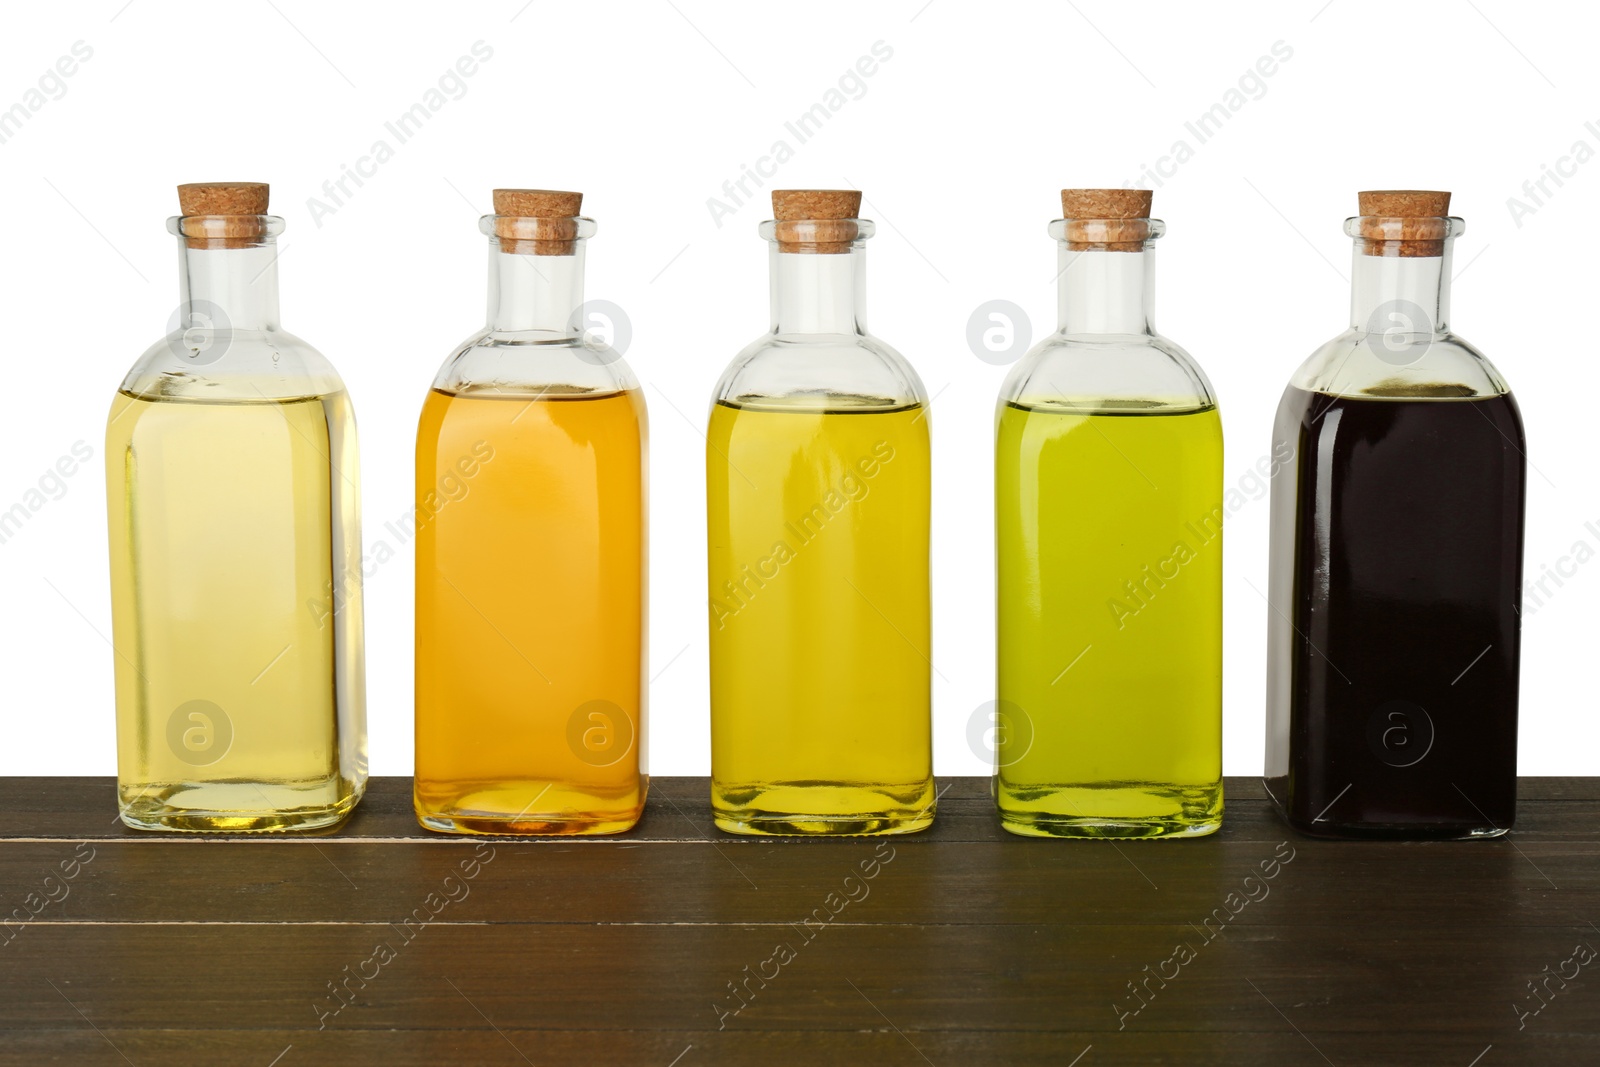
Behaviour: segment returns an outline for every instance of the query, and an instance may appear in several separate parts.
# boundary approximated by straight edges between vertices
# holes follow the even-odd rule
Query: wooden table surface
[[[542,1065],[884,1064],[1442,1065],[1600,1065],[1600,779],[1523,779],[1517,830],[1498,840],[1458,843],[1332,843],[1299,838],[1274,819],[1255,780],[1229,779],[1225,829],[1205,840],[1114,845],[1016,838],[998,828],[984,778],[947,779],[934,829],[911,837],[814,840],[733,838],[711,827],[705,779],[656,778],[645,817],[634,833],[605,839],[458,839],[423,832],[412,819],[408,778],[376,778],[354,818],[332,835],[230,839],[127,831],[115,818],[114,782],[98,778],[0,778],[0,1064],[277,1065],[328,1063]]]

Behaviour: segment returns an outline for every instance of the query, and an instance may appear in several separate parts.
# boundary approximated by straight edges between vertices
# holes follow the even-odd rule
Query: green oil
[[[1211,833],[1221,821],[1222,432],[1217,409],[1148,401],[1079,403],[1006,403],[999,414],[996,457],[998,692],[996,796],[1004,827],[1019,834],[1111,838],[1150,838]]]

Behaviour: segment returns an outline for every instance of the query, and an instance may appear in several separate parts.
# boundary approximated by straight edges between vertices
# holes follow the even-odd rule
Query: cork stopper
[[[1451,193],[1447,191],[1413,190],[1370,190],[1358,192],[1358,227],[1360,252],[1367,255],[1413,257],[1438,257],[1443,255],[1445,240],[1450,232],[1449,208]]]
[[[1447,191],[1409,190],[1370,190],[1358,192],[1358,206],[1360,215],[1399,218],[1437,218],[1448,217],[1451,193]]]
[[[772,195],[774,217],[777,221],[774,235],[781,253],[824,254],[841,254],[850,252],[852,244],[860,235],[859,216],[861,193],[855,190],[773,190]]]
[[[583,193],[537,189],[495,189],[493,193],[495,232],[503,252],[526,255],[572,255],[575,250]]]
[[[254,182],[204,182],[178,185],[181,218],[180,229],[190,248],[242,248],[259,244],[268,231],[262,220],[268,213],[269,184]]]
[[[1150,219],[1153,200],[1153,191],[1130,188],[1097,189],[1061,189],[1062,212],[1067,224],[1065,235],[1068,249],[1074,251],[1102,251],[1141,252],[1151,235]]]
[[[209,182],[178,185],[181,215],[186,216],[214,215],[219,216],[257,216],[267,214],[269,201],[269,187],[267,183],[245,182]]]

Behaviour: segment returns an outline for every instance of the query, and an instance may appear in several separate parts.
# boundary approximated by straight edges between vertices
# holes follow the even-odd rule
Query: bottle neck
[[[858,247],[843,253],[780,252],[775,241],[770,254],[772,329],[776,334],[863,334],[867,333],[864,291],[864,251]]]
[[[1353,257],[1351,315],[1351,328],[1368,333],[1390,333],[1396,331],[1406,334],[1440,336],[1448,330],[1451,251],[1449,239],[1444,241],[1441,256],[1381,256],[1365,254],[1358,239]]]
[[[1058,330],[1065,335],[1153,334],[1153,250],[1148,247],[1139,251],[1073,250],[1062,240],[1058,258]]]
[[[180,323],[182,329],[271,330],[279,327],[277,260],[278,250],[270,238],[259,244],[238,248],[213,248],[191,247],[188,241],[180,239]]]
[[[520,254],[502,251],[498,239],[490,238],[487,322],[490,331],[497,333],[520,333],[533,332],[549,335],[551,339],[574,338],[582,332],[578,312],[583,302],[584,251],[582,241],[575,241],[571,254],[561,255]]]

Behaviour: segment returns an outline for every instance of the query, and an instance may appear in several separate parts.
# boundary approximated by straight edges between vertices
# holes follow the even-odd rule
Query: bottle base
[[[789,836],[870,836],[915,833],[931,826],[933,818],[931,813],[920,818],[905,818],[892,815],[864,815],[847,818],[824,818],[806,815],[767,815],[750,817],[716,814],[712,820],[717,828],[729,833],[744,835]]]
[[[119,787],[120,819],[128,827],[141,830],[201,833],[267,833],[324,830],[339,826],[349,817],[365,793],[366,780],[349,783],[321,783],[310,787],[274,782],[227,782],[150,785],[133,791],[127,786]],[[307,793],[342,792],[342,796],[330,803],[305,804]],[[254,800],[258,806],[245,808],[244,802]]]
[[[1419,793],[1397,800],[1384,794],[1363,806],[1339,802],[1353,789],[1350,785],[1330,799],[1321,796],[1309,797],[1294,794],[1289,775],[1265,776],[1262,781],[1273,809],[1281,820],[1298,833],[1309,837],[1348,840],[1430,841],[1468,840],[1501,837],[1511,830],[1515,817],[1514,784],[1499,790],[1474,787],[1475,802],[1457,787],[1458,798]],[[1330,817],[1330,811],[1356,809],[1370,818]],[[1359,802],[1363,794],[1358,790],[1351,794]]]
[[[1093,840],[1169,840],[1210,835],[1219,830],[1222,822],[1221,816],[1204,820],[1142,819],[1138,820],[1044,815],[1025,815],[1001,812],[1001,826],[1008,832],[1022,836],[1070,838]]]
[[[932,779],[909,786],[872,786],[850,783],[796,782],[747,785],[712,784],[713,821],[717,828],[732,834],[768,836],[864,836],[906,834],[924,830],[932,824],[935,814],[936,798]]]
[[[1205,836],[1219,830],[1223,816],[1223,789],[1220,781],[1199,786],[1124,781],[1087,784],[1021,784],[1001,777],[997,782],[996,796],[1001,824],[1006,831],[1024,836],[1122,840],[1153,840]]]
[[[417,822],[423,828],[434,832],[463,835],[500,836],[563,836],[604,835],[625,833],[637,825],[641,813],[614,816],[606,815],[559,816],[543,815],[532,818],[518,818],[504,814],[435,813],[418,811]]]
[[[648,776],[642,774],[622,787],[604,790],[578,783],[553,782],[548,780],[477,783],[437,783],[419,780],[414,793],[414,810],[420,827],[438,833],[491,836],[596,836],[623,833],[633,829],[641,818],[648,790]]]
[[[1281,809],[1276,809],[1281,819],[1299,834],[1310,837],[1339,840],[1410,841],[1460,841],[1500,837],[1508,833],[1511,827],[1384,823],[1355,824],[1311,821],[1291,816]]]

